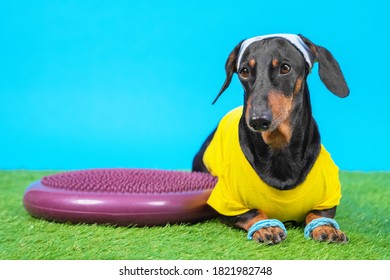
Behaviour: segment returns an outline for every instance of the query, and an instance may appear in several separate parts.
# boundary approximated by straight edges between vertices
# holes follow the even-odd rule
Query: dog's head
[[[251,130],[257,132],[272,132],[281,125],[289,121],[289,117],[292,110],[301,103],[307,77],[314,62],[319,62],[319,75],[324,84],[331,92],[340,97],[348,96],[349,90],[338,63],[328,50],[313,43],[306,38],[300,35],[281,34],[253,38],[240,42],[229,55],[225,65],[226,79],[220,91],[213,104],[230,84],[233,74],[237,73],[245,92],[244,114],[246,123]]]

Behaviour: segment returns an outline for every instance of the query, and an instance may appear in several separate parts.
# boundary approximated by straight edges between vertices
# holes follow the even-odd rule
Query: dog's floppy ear
[[[340,97],[347,97],[349,94],[349,89],[338,63],[329,51],[325,48],[317,45],[313,43],[308,39],[301,35],[298,35],[310,49],[314,53],[315,57],[319,64],[319,75],[322,81],[328,89],[330,91],[336,95]]]
[[[238,55],[241,45],[244,40],[242,40],[233,50],[229,55],[227,60],[225,64],[226,77],[225,81],[220,90],[217,96],[212,103],[213,104],[214,104],[231,83],[232,77],[234,73],[237,73],[237,65],[236,67]]]

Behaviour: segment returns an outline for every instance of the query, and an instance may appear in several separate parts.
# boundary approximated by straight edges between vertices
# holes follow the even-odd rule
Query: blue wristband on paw
[[[267,220],[262,220],[257,222],[253,225],[251,227],[248,231],[247,238],[250,240],[252,240],[255,232],[265,227],[280,227],[284,232],[287,237],[287,231],[283,223],[278,220],[274,219],[265,219]]]
[[[331,226],[336,229],[339,230],[340,228],[337,222],[333,219],[329,218],[323,218],[320,218],[312,220],[309,224],[307,224],[304,230],[304,234],[305,238],[309,239],[311,238],[311,234],[312,232],[316,227],[326,225]]]

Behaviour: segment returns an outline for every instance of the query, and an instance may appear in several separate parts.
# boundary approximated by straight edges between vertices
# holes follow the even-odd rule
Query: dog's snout
[[[271,125],[272,121],[272,117],[271,113],[264,113],[258,116],[254,116],[249,120],[249,124],[252,129],[256,131],[265,131],[269,129]]]

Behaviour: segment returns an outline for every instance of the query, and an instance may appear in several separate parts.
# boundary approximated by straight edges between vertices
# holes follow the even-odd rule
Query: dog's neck
[[[282,190],[288,190],[293,188],[303,182],[314,163],[320,151],[320,137],[316,122],[312,116],[309,90],[306,84],[301,93],[303,98],[301,106],[296,106],[293,110],[289,119],[289,124],[283,123],[274,131],[270,133],[264,132],[254,132],[248,128],[243,115],[241,118],[239,126],[239,138],[242,151],[258,175],[264,182],[273,187]]]

